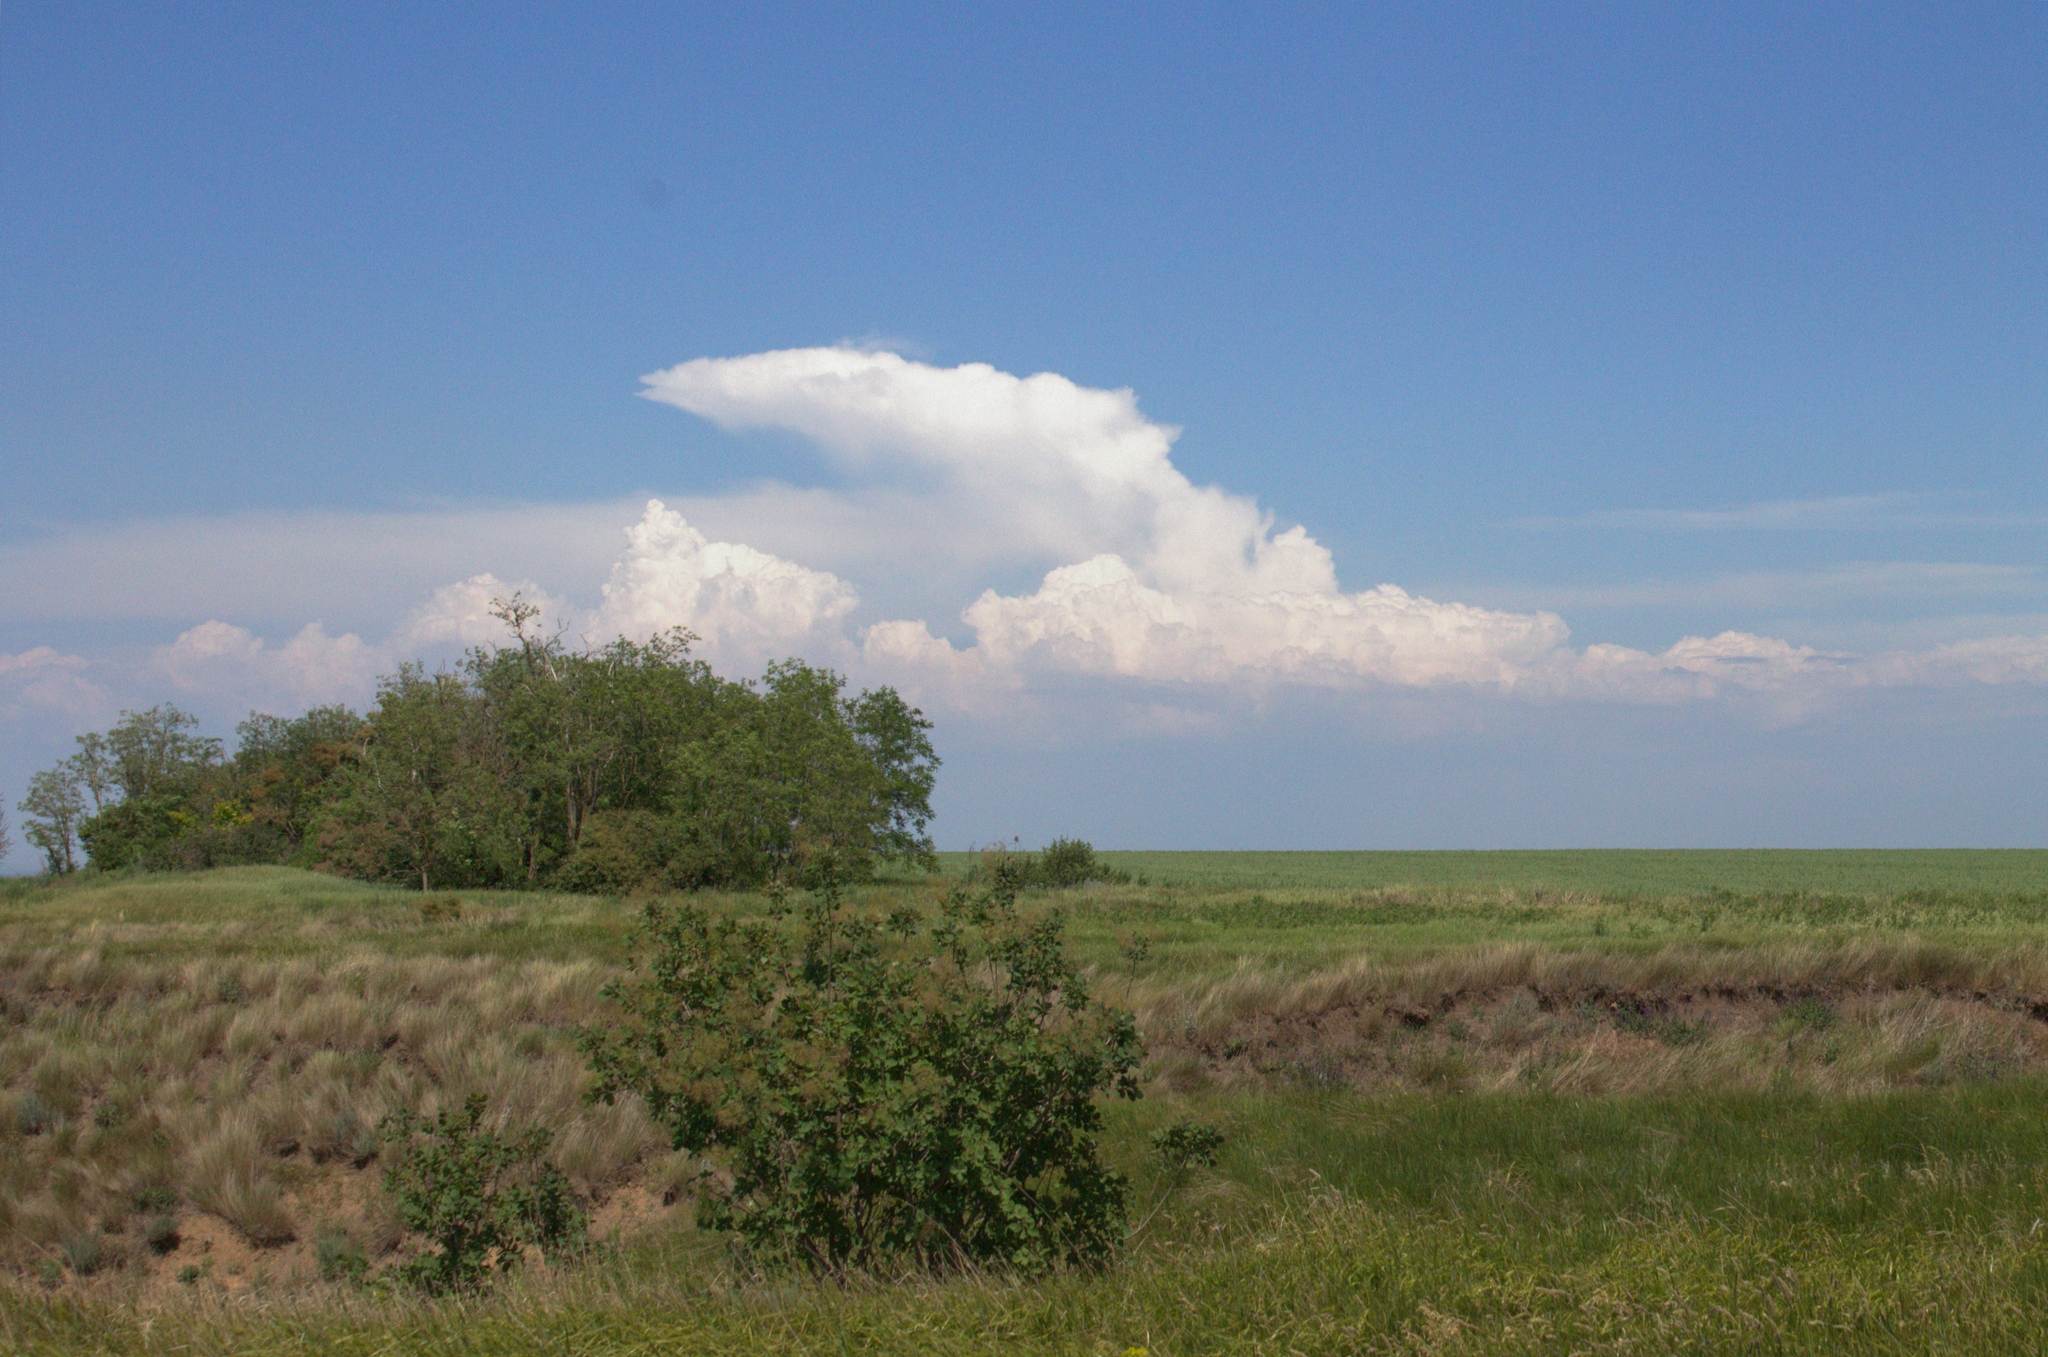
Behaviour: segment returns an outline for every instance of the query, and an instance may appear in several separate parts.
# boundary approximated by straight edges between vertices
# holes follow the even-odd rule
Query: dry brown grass
[[[81,1232],[102,1229],[112,1250],[133,1255],[149,1189],[170,1190],[182,1216],[216,1216],[253,1246],[277,1246],[309,1231],[308,1207],[321,1180],[338,1179],[359,1194],[376,1192],[376,1125],[403,1106],[430,1113],[482,1090],[500,1123],[538,1121],[556,1132],[556,1160],[586,1198],[603,1198],[664,1140],[636,1102],[590,1107],[572,1029],[596,1016],[605,970],[594,963],[436,957],[398,958],[359,950],[328,960],[111,964],[90,948],[70,955],[40,949],[0,957],[0,997],[12,1022],[0,1044],[0,1083],[10,1095],[0,1114],[0,1256],[20,1268],[32,1265]]]
[[[2031,947],[1976,954],[1901,938],[1859,940],[1836,946],[1786,945],[1723,950],[1675,947],[1635,955],[1484,946],[1411,964],[1385,964],[1364,956],[1305,978],[1246,963],[1227,975],[1138,988],[1133,996],[1160,1076],[1180,1088],[1287,1080],[1371,1088],[1532,1088],[1587,1094],[1694,1088],[1729,1090],[1794,1086],[1835,1093],[1870,1092],[1907,1085],[1991,1079],[2048,1066],[2048,950]]]

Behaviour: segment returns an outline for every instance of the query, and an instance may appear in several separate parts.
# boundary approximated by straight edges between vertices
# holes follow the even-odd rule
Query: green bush
[[[1100,1093],[1134,1098],[1141,1045],[1133,1017],[1091,999],[1085,979],[1066,952],[1061,915],[1017,910],[1017,873],[1004,869],[985,890],[956,889],[930,918],[908,907],[881,919],[847,907],[831,881],[808,895],[794,925],[717,919],[692,904],[650,904],[634,972],[609,990],[617,1019],[582,1034],[603,1097],[636,1092],[671,1130],[675,1148],[712,1158],[698,1194],[700,1224],[736,1233],[764,1261],[792,1260],[823,1269],[997,1261],[1026,1270],[1105,1260],[1122,1239],[1127,1183],[1097,1158]]]
[[[538,1125],[498,1134],[481,1129],[486,1102],[481,1094],[471,1096],[460,1111],[442,1111],[430,1123],[407,1111],[391,1114],[379,1125],[386,1141],[401,1151],[386,1172],[384,1188],[394,1197],[400,1219],[409,1228],[425,1236],[434,1251],[417,1255],[399,1268],[396,1279],[433,1294],[478,1289],[496,1273],[516,1267],[527,1245],[549,1253],[573,1246],[583,1235],[584,1223],[561,1172],[544,1159],[552,1136]]]
[[[1092,881],[1128,880],[1128,874],[1116,872],[1096,857],[1091,843],[1081,839],[1058,838],[1047,844],[1038,857],[1038,873],[1044,884],[1053,888],[1070,888]]]
[[[1052,840],[1036,855],[999,843],[982,852],[979,865],[970,874],[970,881],[990,880],[1007,873],[1022,888],[1068,889],[1092,882],[1127,884],[1132,880],[1130,873],[1114,869],[1097,857],[1089,841],[1062,837]]]

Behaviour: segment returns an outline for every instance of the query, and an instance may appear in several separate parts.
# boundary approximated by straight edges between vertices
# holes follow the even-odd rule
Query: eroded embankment
[[[1288,978],[1245,965],[1229,976],[1147,988],[1134,995],[1148,1039],[1152,1075],[1177,1089],[1285,1082],[1361,1089],[1530,1089],[1591,1094],[1687,1088],[1734,1090],[1793,1087],[1841,1094],[2048,1072],[2048,958],[2033,948],[1984,956],[1903,939],[1828,949],[1786,947],[1717,951],[1675,947],[1642,954],[1563,953],[1527,947],[1478,949],[1410,965],[1379,965],[1367,957],[1316,975]]]

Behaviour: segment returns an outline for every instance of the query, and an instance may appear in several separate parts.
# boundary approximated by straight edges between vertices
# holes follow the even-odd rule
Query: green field
[[[1208,1353],[1435,1352],[2033,1352],[2048,1347],[2048,855],[2038,852],[1588,853],[1107,854],[1135,880],[1033,897],[1062,911],[1102,994],[1137,1011],[1149,1044],[1145,1101],[1110,1108],[1109,1155],[1133,1176],[1136,1231],[1121,1261],[1102,1274],[839,1282],[746,1273],[661,1196],[679,1169],[644,1113],[586,1106],[573,1029],[604,1014],[597,990],[628,956],[636,903],[583,897],[469,893],[457,919],[423,920],[417,894],[273,868],[0,887],[0,1257],[15,1279],[0,1295],[0,1341],[22,1351],[469,1353],[548,1351]],[[484,1300],[432,1303],[319,1280],[316,1241],[345,1235],[372,1255],[402,1242],[348,1141],[392,1105],[430,1106],[472,1089],[556,1129],[557,1157],[611,1243],[585,1264],[530,1272]],[[1227,1132],[1220,1163],[1165,1178],[1146,1147],[1152,1129],[1190,1115]],[[138,1188],[174,1188],[182,1242],[163,1255],[143,1246]],[[906,878],[855,892],[874,905],[931,899],[945,884]],[[758,915],[762,900],[707,896],[713,909]]]
[[[1100,855],[1114,866],[1157,883],[1207,888],[1353,890],[1399,887],[1461,891],[1487,889],[1540,890],[1658,898],[1683,895],[1797,893],[1893,895],[1914,891],[2048,893],[2048,850],[1772,850],[1674,850],[1203,852],[1108,852]],[[973,855],[948,852],[940,855],[949,872],[963,872]]]

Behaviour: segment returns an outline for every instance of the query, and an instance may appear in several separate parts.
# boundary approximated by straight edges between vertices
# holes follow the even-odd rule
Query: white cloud
[[[98,711],[107,705],[106,689],[85,675],[90,663],[79,655],[61,653],[50,646],[38,646],[18,654],[0,654],[0,719],[12,720],[34,713],[55,713],[77,718]]]
[[[645,394],[733,428],[782,427],[812,438],[846,471],[861,479],[919,477],[927,486],[933,534],[1007,541],[1015,554],[1058,561],[1033,594],[1009,597],[987,590],[960,615],[974,629],[980,665],[1199,682],[1516,682],[1525,663],[1564,641],[1567,629],[1553,613],[1508,614],[1414,597],[1389,584],[1357,594],[1340,591],[1330,553],[1297,525],[1280,531],[1253,499],[1190,483],[1169,459],[1176,431],[1143,418],[1132,392],[1091,390],[1051,373],[1021,379],[978,363],[942,370],[887,353],[817,349],[695,361],[647,376]],[[891,625],[868,636],[872,653],[953,666],[940,641]]]
[[[282,645],[273,645],[240,626],[213,620],[192,628],[150,653],[149,668],[186,693],[233,700],[241,706],[288,710],[335,702],[362,702],[378,674],[391,666],[391,652],[367,643],[353,633],[330,637],[319,622],[308,624]]]
[[[566,625],[573,613],[569,606],[529,580],[513,585],[488,572],[436,588],[426,602],[413,611],[393,638],[392,647],[402,651],[453,644],[466,648],[500,643],[507,637],[507,623],[492,612],[496,604],[517,594],[524,601],[541,609],[538,627],[545,634],[553,624]]]
[[[676,512],[656,500],[648,503],[640,522],[626,529],[627,546],[602,589],[603,601],[586,626],[598,638],[621,635],[642,639],[656,631],[683,625],[702,638],[707,649],[723,656],[760,655],[834,637],[838,621],[859,604],[853,589],[832,574],[809,569],[746,545],[710,541]]]
[[[644,394],[734,429],[787,429],[816,442],[841,483],[825,489],[758,483],[721,496],[646,502],[618,539],[627,506],[486,507],[470,522],[446,513],[366,516],[355,534],[343,515],[263,522],[251,531],[261,553],[346,573],[345,590],[382,601],[377,644],[314,624],[273,645],[243,625],[209,620],[153,652],[143,670],[184,692],[272,707],[367,699],[377,674],[416,654],[488,643],[504,634],[489,605],[517,589],[543,608],[542,628],[595,642],[683,625],[703,638],[699,651],[728,671],[792,652],[902,685],[921,701],[969,713],[1121,712],[1133,729],[1211,729],[1230,702],[1256,707],[1276,691],[1516,694],[1528,700],[1666,704],[1736,700],[1795,715],[1859,689],[2048,683],[2048,637],[1993,637],[1917,650],[1829,651],[1741,632],[1683,639],[1660,654],[1602,643],[1575,649],[1564,621],[1545,605],[1518,611],[1424,598],[1391,584],[1347,592],[1329,552],[1300,525],[1280,525],[1250,497],[1191,483],[1170,458],[1177,431],[1143,416],[1131,391],[1088,389],[1053,373],[1020,378],[977,363],[946,369],[844,346],[692,361],[648,376]],[[1719,601],[1839,594],[2029,593],[2040,577],[2020,567],[1882,563],[1846,566],[1808,580],[1755,575],[1714,583]],[[96,549],[139,579],[179,578],[176,564],[237,540],[224,518],[178,550],[144,532],[175,566],[153,573],[102,539],[57,539],[82,570]],[[1754,522],[1866,517],[1890,502],[1865,498],[1733,511]],[[87,693],[79,659],[36,650],[39,694]],[[247,574],[285,582],[306,572],[215,562],[192,578],[201,601]],[[1581,604],[1655,602],[1652,593],[1576,596]],[[282,607],[296,596],[251,586],[244,602]],[[29,692],[0,656],[0,691]]]

